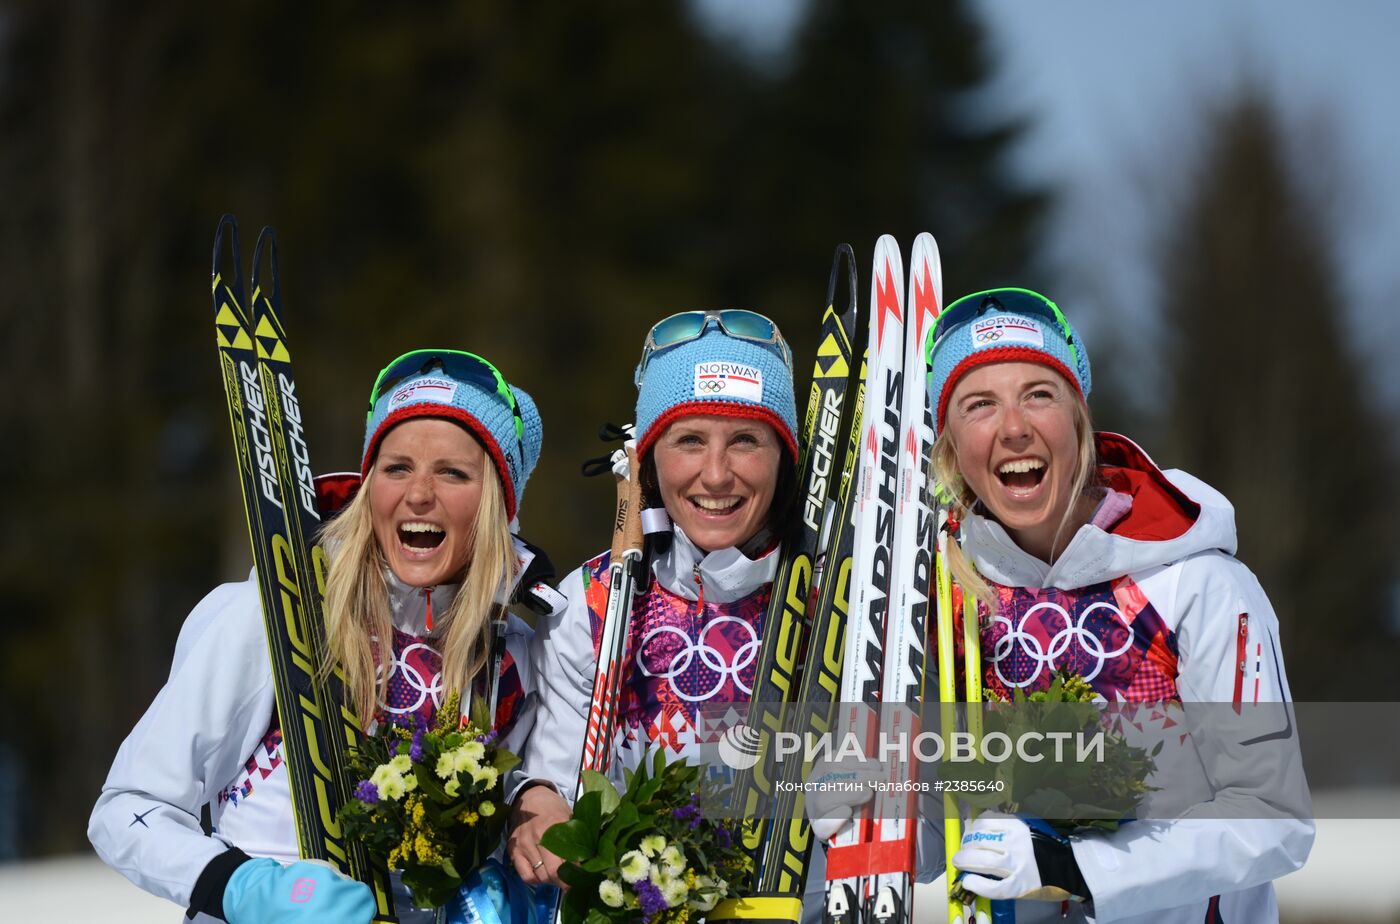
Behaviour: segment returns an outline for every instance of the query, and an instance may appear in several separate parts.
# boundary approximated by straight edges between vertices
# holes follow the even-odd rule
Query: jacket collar
[[[693,544],[678,526],[673,526],[673,540],[668,551],[653,561],[652,570],[655,580],[668,590],[687,600],[698,600],[697,574],[703,582],[705,601],[717,603],[731,603],[747,596],[773,580],[779,561],[778,548],[772,548],[757,558],[750,558],[733,546],[706,553]]]
[[[394,626],[407,634],[420,637],[428,635],[426,626],[427,598],[423,588],[407,584],[399,579],[387,566],[384,570],[385,582]],[[440,627],[441,621],[452,604],[460,587],[458,583],[436,585],[431,591],[431,595],[435,626]]]

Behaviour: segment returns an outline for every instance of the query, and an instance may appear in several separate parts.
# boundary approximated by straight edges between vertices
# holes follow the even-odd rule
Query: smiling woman
[[[1162,471],[1135,443],[1115,434],[1093,432],[1087,402],[1092,382],[1086,347],[1057,305],[1042,295],[1022,289],[997,289],[961,298],[940,314],[928,345],[930,401],[936,410],[935,479],[952,495],[948,560],[959,586],[978,598],[984,688],[1003,701],[1045,689],[1061,674],[1078,675],[1109,703],[1154,703],[1165,749],[1157,754],[1158,773],[1135,823],[1067,838],[1047,836],[1034,819],[984,814],[967,827],[954,861],[966,889],[993,899],[1018,899],[1017,920],[1278,921],[1271,880],[1302,865],[1311,847],[1314,827],[1292,722],[1282,734],[1221,738],[1182,720],[1185,702],[1225,703],[1234,717],[1278,710],[1244,711],[1246,705],[1290,700],[1274,611],[1256,579],[1232,554],[1236,546],[1232,507],[1218,492],[1183,471]],[[924,856],[923,877],[942,871],[942,850]],[[1243,762],[1227,757],[1242,744],[1251,746]]]
[[[616,783],[656,750],[694,760],[709,741],[698,732],[699,705],[705,702],[746,703],[751,695],[767,605],[784,530],[795,520],[797,443],[790,352],[773,322],[750,310],[687,311],[662,320],[648,333],[637,370],[636,436],[645,508],[663,508],[672,523],[649,563],[649,581],[634,599],[618,720],[621,732],[611,769]],[[540,838],[552,824],[569,819],[574,794],[607,594],[608,554],[589,560],[560,584],[569,604],[540,624],[532,652],[541,681],[540,714],[517,776],[510,855],[526,882],[556,882],[560,859],[540,846]]]
[[[518,542],[509,529],[541,448],[541,421],[531,399],[479,356],[454,350],[419,350],[400,357],[383,369],[372,391],[360,474],[321,479],[323,512],[333,513],[332,496],[343,505],[322,536],[330,558],[325,605],[328,645],[323,671],[343,670],[347,698],[365,726],[412,719],[430,722],[452,693],[459,693],[463,710],[496,692],[496,728],[508,749],[519,751],[530,723],[520,708],[531,685],[527,651],[531,632],[504,608],[517,581]],[[191,614],[182,630],[168,684],[122,746],[92,815],[88,834],[102,859],[144,888],[186,906],[194,921],[263,922],[369,922],[374,907],[369,889],[320,867],[297,862],[299,851],[256,581],[216,588]],[[432,913],[409,908],[407,892],[396,888],[396,909],[403,924],[432,920]],[[498,674],[491,673],[492,622],[505,621],[504,648]],[[198,818],[207,803],[215,836],[203,833]]]

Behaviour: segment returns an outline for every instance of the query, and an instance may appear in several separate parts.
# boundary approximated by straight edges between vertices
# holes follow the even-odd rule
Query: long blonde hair
[[[369,495],[376,469],[372,467],[352,502],[322,530],[323,541],[332,556],[327,581],[324,610],[327,627],[327,652],[319,671],[323,680],[338,667],[343,667],[347,702],[354,708],[363,728],[373,721],[376,703],[386,701],[390,674],[386,668],[376,682],[376,639],[381,658],[387,657],[392,646],[393,626],[385,575],[387,564],[374,533]],[[441,652],[444,692],[459,691],[464,709],[470,700],[472,680],[488,664],[492,621],[504,614],[497,599],[512,577],[516,562],[499,476],[489,461],[482,468],[482,489],[470,546],[470,555],[459,591],[447,611],[437,619],[438,648]]]
[[[1075,512],[1078,500],[1097,484],[1097,460],[1092,422],[1086,402],[1077,396],[1072,402],[1074,423],[1078,442],[1078,456],[1070,494],[1072,501],[1068,504],[1052,541],[1052,556]],[[963,478],[957,463],[957,451],[950,428],[945,424],[932,448],[930,474],[936,484],[942,485],[944,493],[952,499],[951,512],[962,523],[980,501]],[[954,580],[986,605],[993,615],[996,611],[997,601],[988,584],[962,552],[959,541],[947,542],[948,565]]]

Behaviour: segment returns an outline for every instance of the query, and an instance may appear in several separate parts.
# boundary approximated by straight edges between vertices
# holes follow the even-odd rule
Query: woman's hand
[[[565,889],[569,887],[558,878],[558,872],[563,860],[540,845],[540,841],[546,831],[554,824],[567,821],[571,818],[571,811],[565,799],[548,785],[534,785],[527,788],[516,798],[511,815],[511,831],[507,843],[508,856],[522,879],[528,885],[550,884]]]

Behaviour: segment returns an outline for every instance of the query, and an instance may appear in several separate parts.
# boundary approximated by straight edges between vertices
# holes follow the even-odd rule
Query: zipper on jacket
[[[435,588],[431,586],[422,589],[425,598],[426,612],[426,631],[430,634],[433,630],[433,616],[431,594]]]
[[[704,612],[704,595],[703,581],[701,573],[701,562],[696,562],[693,569],[694,580],[697,587],[698,600],[697,617]]]

